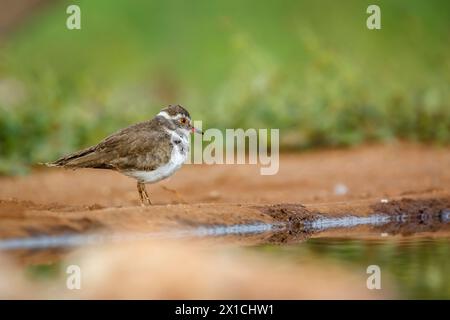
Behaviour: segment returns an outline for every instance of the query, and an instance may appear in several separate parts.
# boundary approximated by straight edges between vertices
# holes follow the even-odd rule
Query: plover
[[[83,168],[112,169],[137,180],[137,188],[142,205],[151,204],[145,185],[149,183],[155,183],[168,177],[175,173],[182,165],[186,161],[190,145],[190,134],[195,132],[203,134],[200,130],[193,126],[189,112],[180,105],[170,105],[159,112],[153,119],[132,125],[109,136],[96,145],[68,155],[46,165],[52,167],[60,167],[76,169]]]

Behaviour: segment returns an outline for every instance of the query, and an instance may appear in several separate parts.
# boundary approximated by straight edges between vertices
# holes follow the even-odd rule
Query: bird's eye
[[[186,118],[181,118],[181,120],[180,120],[182,124],[186,124],[187,120]]]

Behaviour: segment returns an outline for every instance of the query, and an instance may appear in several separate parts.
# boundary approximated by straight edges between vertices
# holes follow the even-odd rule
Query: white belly
[[[174,146],[172,150],[171,157],[168,163],[163,165],[152,171],[131,171],[123,172],[124,174],[144,183],[154,183],[164,179],[170,176],[180,169],[186,160],[189,150],[189,139],[185,138],[180,144]]]

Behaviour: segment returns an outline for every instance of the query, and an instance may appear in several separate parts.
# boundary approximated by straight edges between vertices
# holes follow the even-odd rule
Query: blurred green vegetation
[[[282,0],[278,1],[242,0],[213,1],[209,0],[184,1],[178,0],[140,1],[76,0],[81,9],[82,30],[70,30],[65,27],[67,6],[75,1],[61,1],[37,13],[0,44],[0,173],[22,173],[29,164],[51,160],[60,155],[91,144],[122,127],[153,117],[160,108],[172,103],[179,103],[186,106],[196,120],[203,120],[203,127],[232,128],[280,128],[281,147],[293,149],[329,146],[346,146],[364,142],[400,139],[449,144],[450,137],[450,2],[445,0],[347,1]],[[377,4],[381,6],[382,29],[373,31],[366,28],[366,9],[369,4]]]
[[[49,264],[39,264],[27,266],[25,270],[25,275],[31,280],[43,281],[47,281],[52,280],[62,275],[63,273],[62,267],[60,262]]]

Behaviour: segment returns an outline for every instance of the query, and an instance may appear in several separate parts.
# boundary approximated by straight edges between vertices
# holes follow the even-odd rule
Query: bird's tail
[[[92,167],[92,161],[94,157],[95,146],[64,156],[60,158],[55,161],[46,163],[39,163],[48,167],[58,167],[75,168]]]

